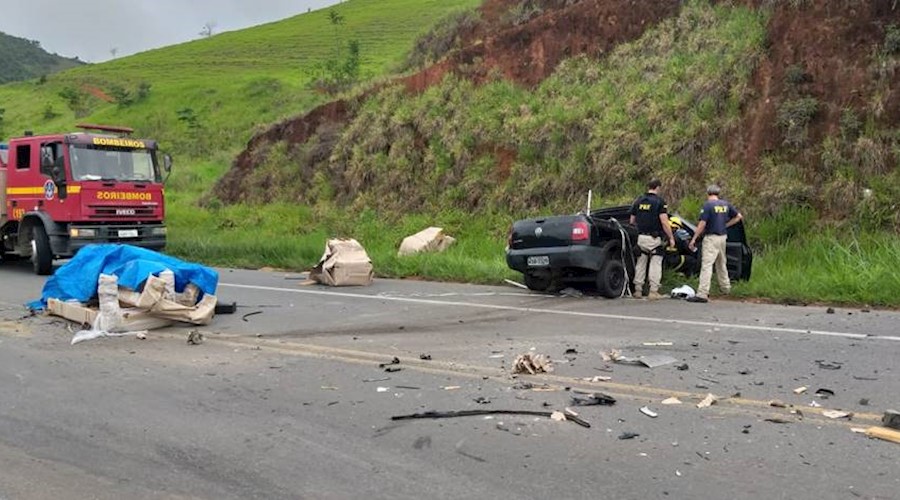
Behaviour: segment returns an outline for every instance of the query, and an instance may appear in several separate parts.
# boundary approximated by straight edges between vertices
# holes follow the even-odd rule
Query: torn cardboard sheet
[[[456,240],[452,237],[444,234],[443,229],[439,227],[430,227],[406,238],[402,241],[398,254],[400,256],[406,256],[421,252],[443,252],[453,244]]]
[[[551,360],[542,354],[538,354],[524,353],[526,354],[519,355],[514,362],[513,373],[531,374],[533,375],[537,373],[549,373],[553,371],[553,368]]]
[[[354,239],[332,239],[327,241],[324,254],[314,269],[310,271],[309,278],[322,284],[330,286],[363,286],[370,285],[373,281],[374,276],[373,267],[370,259],[362,245]]]

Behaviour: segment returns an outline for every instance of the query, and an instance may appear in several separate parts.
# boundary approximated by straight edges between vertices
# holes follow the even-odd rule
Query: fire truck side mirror
[[[67,198],[67,189],[65,175],[61,168],[57,165],[54,165],[52,169],[52,176],[57,188],[58,193],[57,194],[59,199],[63,200]]]
[[[171,155],[165,153],[164,158],[164,162],[163,166],[166,173],[170,173],[172,168],[173,161]]]

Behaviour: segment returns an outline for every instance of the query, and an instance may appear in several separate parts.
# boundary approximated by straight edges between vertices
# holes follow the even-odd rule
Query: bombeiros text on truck
[[[172,161],[169,155],[160,155],[156,141],[131,138],[132,128],[83,124],[77,126],[86,131],[66,134],[34,135],[29,132],[0,145],[0,260],[15,258],[31,258],[37,275],[51,274],[53,259],[72,257],[80,248],[93,243],[124,243],[156,250],[164,248],[166,243],[165,209],[162,171],[171,172]]]

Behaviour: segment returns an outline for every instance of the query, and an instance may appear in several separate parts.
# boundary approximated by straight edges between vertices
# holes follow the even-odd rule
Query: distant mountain
[[[0,84],[35,78],[85,64],[76,58],[65,58],[55,54],[51,54],[42,49],[39,42],[13,36],[0,32]]]

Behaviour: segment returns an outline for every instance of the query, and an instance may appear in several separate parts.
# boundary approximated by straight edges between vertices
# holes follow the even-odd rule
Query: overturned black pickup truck
[[[639,252],[637,245],[638,230],[629,223],[630,206],[617,206],[574,215],[541,217],[516,221],[510,231],[506,258],[509,268],[523,273],[525,284],[530,290],[553,293],[568,285],[593,285],[602,296],[613,298],[624,295],[626,287],[633,288],[631,281]],[[666,252],[663,266],[690,275],[698,273],[700,249],[692,253],[688,247],[696,226],[674,215],[670,217],[677,248]],[[732,280],[749,280],[752,266],[752,253],[747,243],[743,222],[729,228],[726,252],[729,275]]]

